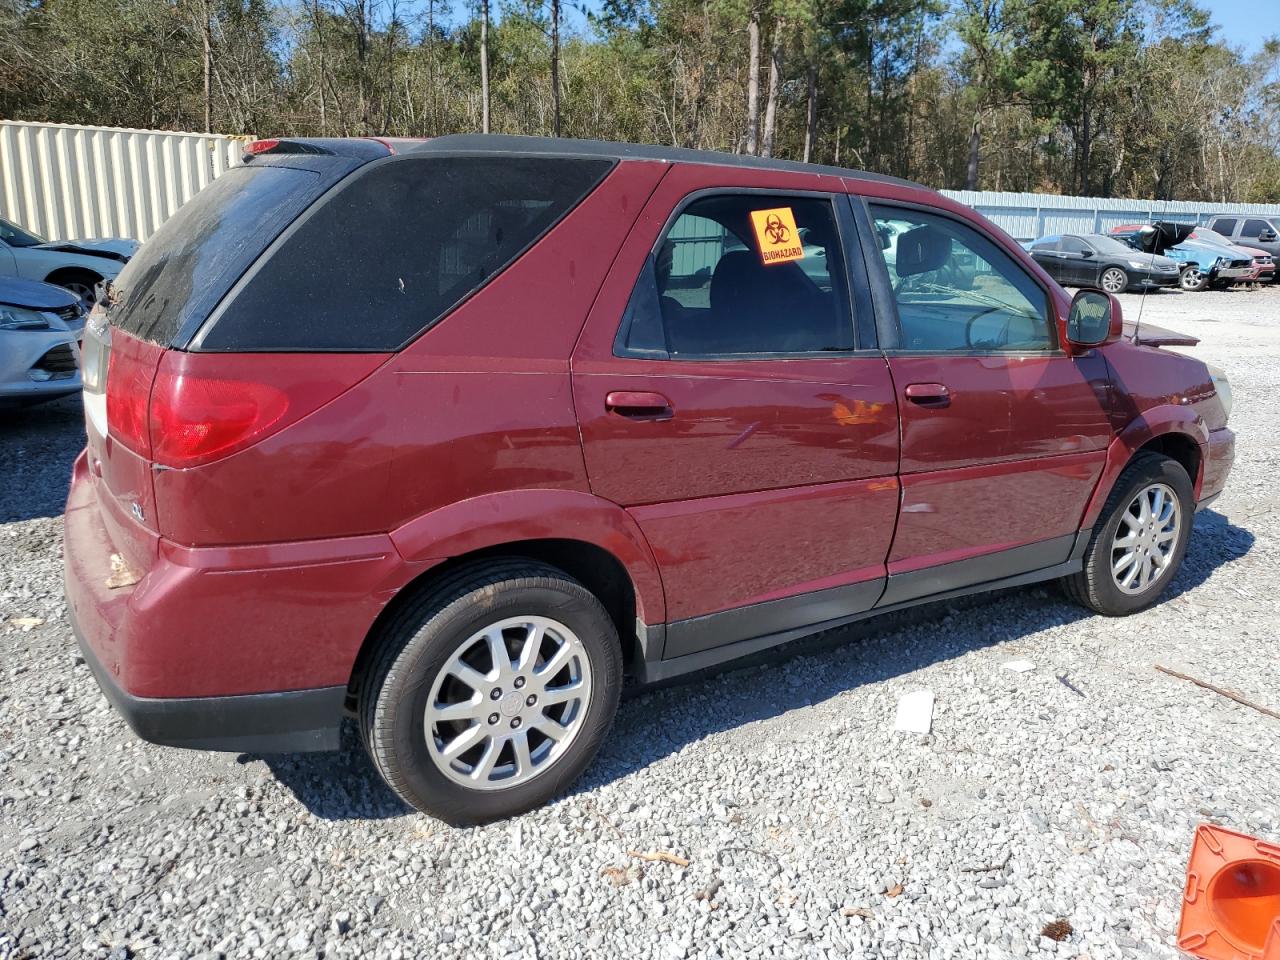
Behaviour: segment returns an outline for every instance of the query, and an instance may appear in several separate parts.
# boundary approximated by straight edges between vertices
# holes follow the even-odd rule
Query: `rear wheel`
[[[1119,478],[1094,529],[1084,560],[1084,569],[1062,581],[1069,597],[1103,615],[1120,616],[1135,613],[1154,604],[1176,573],[1185,553],[1194,515],[1193,486],[1185,469],[1177,462],[1153,451],[1139,454]]]
[[[1126,290],[1129,283],[1128,275],[1124,270],[1118,267],[1108,267],[1101,275],[1100,282],[1103,289],[1109,293],[1116,294]]]
[[[598,599],[562,571],[535,561],[496,561],[457,572],[403,610],[387,628],[382,647],[366,677],[361,694],[361,724],[369,754],[385,780],[405,802],[452,824],[478,823],[514,815],[548,801],[579,776],[593,758],[612,721],[621,688],[621,654],[615,626]]]

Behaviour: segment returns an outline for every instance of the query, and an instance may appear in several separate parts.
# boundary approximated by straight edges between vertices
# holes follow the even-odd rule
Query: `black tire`
[[[1084,555],[1084,566],[1081,571],[1062,580],[1063,588],[1070,599],[1100,614],[1108,616],[1124,616],[1138,612],[1154,604],[1175,576],[1185,554],[1193,522],[1195,508],[1192,481],[1181,464],[1161,454],[1149,451],[1139,453],[1121,474],[1105,504]],[[1163,483],[1175,492],[1180,510],[1180,525],[1168,567],[1140,593],[1132,594],[1122,591],[1112,575],[1112,545],[1123,514],[1141,490],[1154,483]]]
[[[47,278],[46,282],[62,287],[80,298],[87,308],[95,302],[96,296],[96,286],[103,278],[87,270],[61,270]]]
[[[1208,274],[1201,272],[1197,265],[1190,265],[1182,270],[1179,275],[1179,285],[1182,290],[1189,292],[1200,292],[1206,289],[1211,283]]]
[[[359,722],[367,750],[384,781],[409,805],[454,825],[476,824],[509,817],[546,803],[575,781],[589,765],[613,722],[622,682],[621,650],[615,625],[596,596],[562,571],[544,563],[520,559],[498,559],[458,569],[408,604],[386,625],[379,648],[363,680],[359,697]],[[429,751],[424,720],[434,680],[461,643],[498,620],[519,616],[546,616],[566,625],[581,641],[591,668],[591,691],[580,727],[563,754],[531,779],[508,788],[483,790],[466,788],[444,775]]]

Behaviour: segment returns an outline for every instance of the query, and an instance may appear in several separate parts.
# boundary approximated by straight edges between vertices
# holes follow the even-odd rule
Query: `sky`
[[[1219,27],[1221,37],[1233,46],[1242,47],[1248,55],[1259,52],[1265,39],[1269,36],[1280,36],[1280,0],[1201,0],[1201,5],[1210,11],[1213,22]],[[1272,15],[1268,17],[1266,13],[1268,9]]]
[[[1214,24],[1219,28],[1219,36],[1233,46],[1243,48],[1246,54],[1254,54],[1260,51],[1265,40],[1270,36],[1280,36],[1280,0],[1199,0],[1200,5],[1209,11]],[[601,7],[600,0],[563,0],[563,8],[566,24],[576,30],[583,30],[586,24],[582,9],[597,10]],[[1264,14],[1268,7],[1274,15],[1269,17]],[[455,4],[460,10],[464,4]]]

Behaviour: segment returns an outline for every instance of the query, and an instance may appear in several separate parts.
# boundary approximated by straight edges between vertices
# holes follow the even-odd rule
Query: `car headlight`
[[[1232,391],[1225,370],[1214,364],[1206,364],[1216,391],[1222,404],[1225,415],[1229,420],[1232,411],[1233,401]]]
[[[0,330],[46,330],[50,328],[49,318],[42,313],[17,307],[3,306],[0,310]]]
[[[1141,269],[1145,268],[1149,265],[1141,261],[1135,260],[1128,261],[1130,267],[1137,269]]]
[[[1230,263],[1230,259],[1226,257],[1218,257],[1215,262],[1214,266],[1217,268],[1221,268],[1226,266]]]

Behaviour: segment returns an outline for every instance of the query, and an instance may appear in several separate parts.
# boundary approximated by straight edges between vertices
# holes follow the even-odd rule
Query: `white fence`
[[[5,121],[0,121],[0,216],[51,240],[116,236],[145,240],[182,204],[240,158],[245,139],[213,135]]]
[[[186,200],[230,166],[239,162],[246,139],[216,135],[5,121],[0,121],[0,215],[52,240],[120,235],[143,241]],[[1122,223],[1157,219],[1202,222],[1215,213],[1280,215],[1280,206],[1112,199],[1015,193],[944,191],[947,195],[978,210],[1021,241],[1049,234],[1103,232]]]
[[[1162,219],[1187,223],[1204,223],[1215,214],[1243,214],[1280,216],[1280,205],[1116,199],[1017,193],[941,191],[954,200],[972,207],[1020,241],[1030,240],[1046,235],[1066,233],[1107,233],[1113,227],[1123,224]]]

